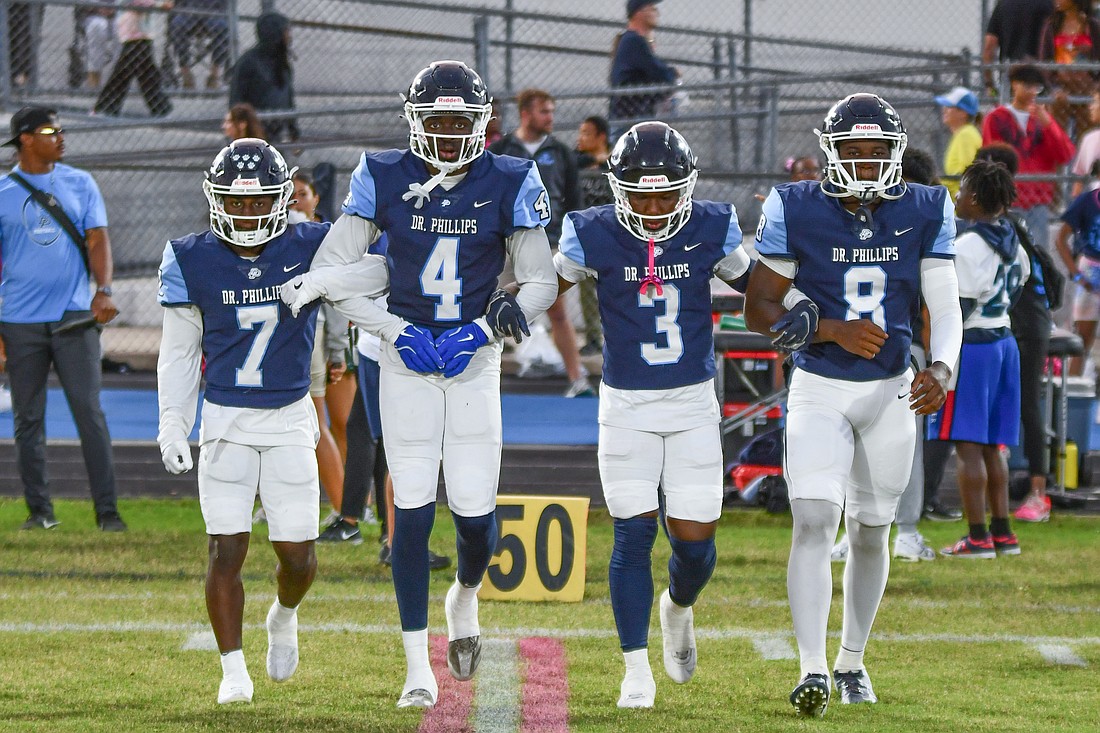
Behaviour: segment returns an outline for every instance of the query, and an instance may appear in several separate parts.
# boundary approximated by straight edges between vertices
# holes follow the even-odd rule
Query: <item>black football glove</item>
[[[817,331],[819,319],[819,309],[811,300],[802,300],[771,326],[771,331],[779,334],[771,341],[775,347],[786,352],[795,352],[803,349],[811,342],[814,335]]]
[[[491,296],[485,316],[489,326],[498,339],[508,335],[518,343],[522,342],[524,336],[531,336],[526,317],[513,294],[503,289],[498,289]]]

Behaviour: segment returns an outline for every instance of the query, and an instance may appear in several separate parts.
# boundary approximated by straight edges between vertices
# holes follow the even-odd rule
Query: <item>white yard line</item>
[[[751,639],[754,648],[764,660],[783,660],[798,659],[797,654],[789,638],[771,634],[761,634]]]
[[[479,733],[511,733],[519,729],[521,693],[520,686],[521,677],[518,651],[515,639],[484,639],[481,659],[477,674],[476,693],[474,704],[473,727]]]
[[[1046,661],[1052,664],[1083,667],[1088,667],[1087,663],[1079,656],[1074,651],[1070,646],[1061,644],[1040,643],[1034,646]]]

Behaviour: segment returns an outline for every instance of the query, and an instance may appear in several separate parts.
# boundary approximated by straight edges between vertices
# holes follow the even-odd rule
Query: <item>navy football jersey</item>
[[[208,231],[173,240],[166,245],[160,269],[159,302],[166,307],[194,305],[201,311],[203,322],[202,350],[205,358],[206,400],[222,406],[276,409],[296,402],[308,392],[317,311],[321,300],[308,304],[295,319],[280,299],[279,286],[297,274],[308,272],[313,258],[329,228],[329,224],[304,223],[290,226],[285,233],[267,243],[255,261],[237,256],[224,242]]]
[[[519,229],[545,226],[550,220],[548,197],[533,161],[485,152],[474,161],[463,179],[449,191],[437,186],[421,209],[415,208],[413,200],[402,200],[412,184],[423,184],[430,176],[424,162],[406,150],[393,150],[364,154],[354,174],[342,211],[370,220],[388,236],[387,260],[390,280],[388,311],[414,324],[425,327],[435,334],[473,321],[483,315],[505,264],[505,239]]]
[[[710,282],[717,263],[741,246],[742,237],[735,212],[729,204],[695,200],[689,220],[676,235],[655,245],[655,268],[663,283],[663,293],[640,294],[640,285],[648,270],[648,246],[618,223],[614,205],[606,205],[566,214],[559,251],[573,262],[597,272],[597,292],[605,343],[602,381],[612,387],[631,390],[666,389],[700,383],[714,377],[715,368]]]
[[[793,284],[819,306],[821,318],[841,320],[870,319],[889,335],[883,347],[872,360],[848,352],[835,342],[815,343],[793,355],[795,366],[821,376],[854,381],[870,381],[899,375],[909,368],[913,321],[920,311],[920,260],[925,257],[954,258],[955,212],[945,188],[909,184],[906,193],[897,200],[883,200],[873,214],[871,228],[863,224],[836,199],[825,195],[817,180],[781,184],[772,190],[765,202],[756,235],[758,253],[769,258],[793,260],[799,265]]]

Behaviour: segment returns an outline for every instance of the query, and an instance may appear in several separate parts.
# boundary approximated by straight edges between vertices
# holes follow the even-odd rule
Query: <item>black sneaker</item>
[[[451,566],[451,560],[448,556],[439,555],[429,550],[429,569],[432,571],[445,569]],[[392,566],[392,561],[391,556],[392,552],[389,544],[383,543],[380,549],[379,556],[380,563],[386,566]]]
[[[354,545],[359,545],[363,543],[363,537],[357,524],[352,524],[341,517],[337,517],[317,538],[317,542],[346,543]]]
[[[54,516],[50,515],[31,514],[28,518],[21,526],[21,530],[44,529],[52,529],[58,526],[60,523]]]
[[[924,518],[934,521],[943,522],[952,522],[962,520],[963,514],[961,510],[944,506],[937,499],[925,505],[923,515]]]
[[[829,680],[827,675],[813,673],[805,676],[792,692],[789,698],[791,703],[799,714],[804,717],[821,717],[825,714],[830,698]]]
[[[841,704],[878,703],[877,698],[871,686],[869,678],[864,670],[842,672],[833,670],[833,682],[840,696]]]
[[[103,514],[97,517],[97,525],[101,531],[108,532],[124,532],[129,529],[117,512],[112,512]]]

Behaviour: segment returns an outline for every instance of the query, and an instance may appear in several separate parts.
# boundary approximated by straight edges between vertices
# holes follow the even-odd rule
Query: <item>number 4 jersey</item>
[[[821,376],[852,381],[869,381],[897,376],[909,368],[912,324],[920,309],[921,259],[927,257],[954,258],[955,212],[945,188],[910,184],[898,200],[882,200],[867,223],[844,208],[837,199],[825,195],[818,181],[802,181],[775,186],[764,203],[756,237],[757,253],[770,259],[793,261],[798,267],[792,283],[818,306],[822,319],[848,320],[869,319],[889,334],[885,344],[872,360],[848,352],[835,342],[815,343],[793,355],[795,366]]]
[[[318,300],[309,305],[295,319],[279,297],[279,285],[307,270],[330,225],[306,223],[291,225],[285,233],[267,243],[255,260],[238,256],[210,231],[173,240],[166,245],[160,269],[159,301],[164,307],[197,306],[203,319],[202,351],[205,359],[206,401],[223,406],[272,409],[290,405],[308,393]]]

